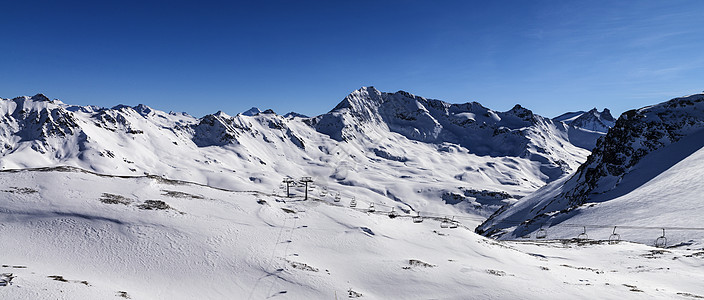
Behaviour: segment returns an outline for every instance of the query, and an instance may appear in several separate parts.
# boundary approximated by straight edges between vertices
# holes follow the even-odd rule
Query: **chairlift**
[[[543,228],[540,228],[536,233],[536,239],[546,239],[547,235],[547,230]]]
[[[609,244],[615,244],[619,242],[620,242],[621,239],[620,234],[615,233],[616,227],[615,225],[612,234],[609,238]]]
[[[586,232],[586,226],[583,226],[583,232],[581,233],[577,236],[577,240],[587,240],[588,238],[588,236]]]
[[[423,222],[423,218],[421,217],[419,212],[417,212],[417,215],[413,217],[412,218],[413,223],[421,223]]]
[[[375,212],[375,208],[374,203],[370,203],[368,210],[368,212]]]
[[[658,237],[655,241],[655,247],[661,248],[665,248],[667,243],[667,239],[665,236],[665,230],[666,229],[662,228],[662,236]]]
[[[335,195],[334,200],[334,202],[340,202],[341,200],[341,196],[339,192]]]
[[[450,223],[448,218],[446,216],[441,223],[440,226],[442,228],[448,228],[450,227]]]
[[[451,229],[458,228],[458,224],[457,223],[454,219],[454,216],[453,216],[450,223],[449,228]]]
[[[395,208],[393,207],[392,206],[391,210],[388,215],[390,219],[391,218],[396,218],[397,216],[396,211],[395,213]]]
[[[355,208],[357,206],[357,202],[355,198],[353,197],[350,202],[350,206],[351,208]]]

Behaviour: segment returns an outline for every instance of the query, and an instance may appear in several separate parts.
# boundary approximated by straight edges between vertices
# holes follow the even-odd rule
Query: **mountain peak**
[[[261,110],[256,107],[253,107],[248,110],[242,113],[242,115],[249,116],[253,116],[258,114],[261,113]]]
[[[143,104],[139,104],[136,106],[132,108],[140,114],[140,115],[145,116],[151,113],[152,113],[153,110],[148,106]]]
[[[50,102],[51,100],[43,94],[39,93],[31,97],[31,100],[36,101],[46,102]]]

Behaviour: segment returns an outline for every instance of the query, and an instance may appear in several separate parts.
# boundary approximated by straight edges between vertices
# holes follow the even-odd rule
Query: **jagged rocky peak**
[[[39,101],[50,102],[51,100],[43,94],[39,93],[31,97],[31,100],[35,101]]]
[[[152,113],[153,111],[153,109],[146,105],[142,104],[139,104],[136,106],[132,108],[141,115],[144,116],[146,116]]]
[[[688,97],[676,98],[660,104],[626,112],[616,121],[614,126],[604,138],[600,140],[585,164],[581,166],[576,177],[580,180],[579,186],[568,194],[576,204],[580,204],[587,200],[590,193],[596,191],[607,191],[613,189],[618,183],[620,178],[639,162],[642,157],[656,150],[678,141],[682,138],[694,132],[704,129],[704,94],[697,94]]]
[[[553,121],[565,123],[579,128],[602,133],[606,133],[609,129],[615,125],[615,120],[608,108],[604,108],[600,113],[596,107],[586,112],[585,111],[571,112],[566,113],[554,118]]]
[[[520,104],[516,104],[511,110],[507,111],[507,112],[525,120],[529,120],[533,118],[534,116],[533,112],[530,110],[521,106]]]
[[[308,116],[303,114],[297,113],[292,111],[285,114],[284,115],[285,118],[309,118]]]

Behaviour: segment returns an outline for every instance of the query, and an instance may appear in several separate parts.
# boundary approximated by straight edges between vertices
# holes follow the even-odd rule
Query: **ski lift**
[[[417,215],[413,217],[412,218],[413,223],[421,223],[423,222],[423,218],[421,217],[419,212],[417,212]]]
[[[609,244],[614,244],[618,243],[621,239],[620,234],[615,233],[616,227],[615,225],[612,234],[609,238]]]
[[[368,210],[368,212],[375,212],[375,208],[374,203],[370,203]]]
[[[335,195],[334,200],[334,202],[340,202],[341,200],[341,196],[339,192]],[[354,202],[354,199],[353,200]]]
[[[547,233],[546,229],[542,228],[536,232],[536,239],[546,239],[547,235]]]
[[[448,228],[450,227],[450,223],[448,218],[446,216],[441,223],[440,226],[442,228]]]
[[[587,240],[588,238],[588,236],[586,232],[586,226],[583,226],[583,232],[578,235],[577,238],[579,240]]]
[[[451,224],[450,222],[449,227],[451,229],[458,228],[458,224],[457,223],[454,219],[454,215],[451,220]]]
[[[350,206],[351,208],[355,208],[357,206],[357,202],[355,198],[353,197],[350,202]]]
[[[389,218],[396,218],[398,216],[395,211],[395,209],[396,208],[392,207],[390,213],[388,214]]]
[[[655,241],[655,247],[662,248],[666,247],[667,242],[667,238],[665,236],[665,230],[666,229],[662,228],[662,236],[658,237]]]

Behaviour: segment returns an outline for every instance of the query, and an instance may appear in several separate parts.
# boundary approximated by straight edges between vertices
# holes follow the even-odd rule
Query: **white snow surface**
[[[3,202],[0,212],[0,272],[14,277],[8,285],[0,285],[0,298],[7,299],[240,299],[349,299],[350,295],[364,299],[544,299],[546,295],[559,298],[631,299],[700,297],[704,295],[703,279],[704,248],[680,247],[666,250],[624,242],[615,245],[565,242],[498,242],[474,234],[472,222],[465,222],[455,229],[441,228],[439,219],[426,217],[422,223],[413,223],[407,214],[390,219],[388,208],[372,213],[366,212],[366,198],[357,197],[360,209],[349,208],[350,196],[336,203],[328,196],[303,201],[299,188],[293,198],[257,192],[230,191],[155,177],[119,177],[99,175],[71,168],[50,169],[0,172]],[[164,209],[141,209],[150,200],[164,201]],[[321,189],[317,188],[311,194],[318,195]]]

